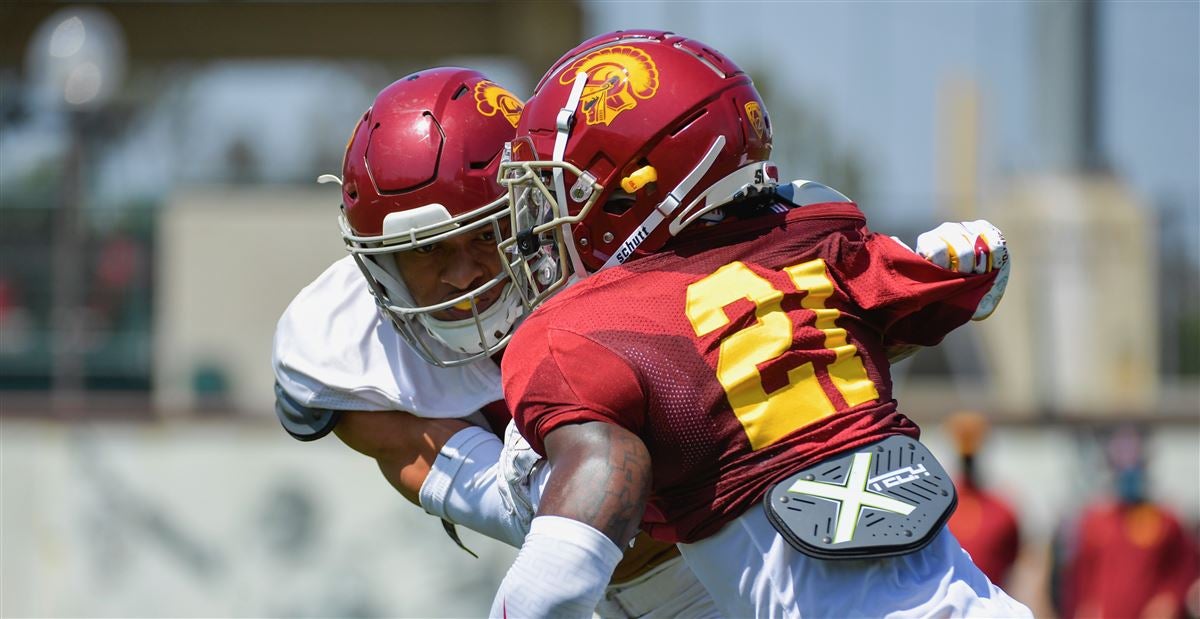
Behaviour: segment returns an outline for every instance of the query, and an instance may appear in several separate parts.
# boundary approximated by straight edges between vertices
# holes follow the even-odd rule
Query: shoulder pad
[[[779,197],[798,207],[815,204],[830,203],[853,203],[848,197],[835,190],[817,182],[804,180],[796,180],[786,184],[781,184],[776,187],[776,192]]]
[[[323,437],[332,431],[339,420],[341,415],[339,411],[306,407],[288,395],[277,381],[274,386],[275,398],[275,410],[278,418],[284,428],[290,435],[298,440],[307,442],[316,440]]]

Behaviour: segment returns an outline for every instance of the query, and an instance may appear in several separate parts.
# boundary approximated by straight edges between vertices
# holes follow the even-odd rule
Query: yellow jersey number
[[[723,308],[740,299],[747,299],[755,305],[756,323],[729,335],[720,342],[716,375],[754,450],[768,446],[805,425],[839,412],[818,380],[812,362],[807,362],[789,371],[787,385],[769,394],[765,392],[757,366],[780,356],[793,345],[793,323],[781,306],[784,294],[741,262],[733,262],[687,287],[686,313],[698,337],[704,337],[729,323]],[[853,406],[879,398],[877,389],[868,376],[856,347],[848,342],[845,330],[834,325],[841,312],[824,304],[834,290],[823,259],[817,259],[783,269],[799,292],[807,292],[801,306],[815,314],[815,327],[823,332],[825,348],[835,352],[836,358],[827,368],[831,381],[848,405]]]

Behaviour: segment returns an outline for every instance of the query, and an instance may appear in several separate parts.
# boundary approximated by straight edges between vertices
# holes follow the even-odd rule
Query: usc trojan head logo
[[[560,74],[559,83],[568,86],[575,80],[577,73],[582,72],[588,76],[581,97],[581,107],[588,125],[609,124],[623,111],[634,108],[638,101],[653,97],[659,85],[658,69],[650,55],[638,48],[630,46],[614,46],[594,52],[573,63]]]
[[[515,129],[523,106],[522,102],[508,91],[493,82],[485,80],[477,83],[474,89],[474,96],[478,111],[486,116],[493,116],[499,111]]]
[[[766,132],[766,125],[764,115],[760,105],[755,101],[749,101],[744,106],[748,120],[758,138],[762,140]]]

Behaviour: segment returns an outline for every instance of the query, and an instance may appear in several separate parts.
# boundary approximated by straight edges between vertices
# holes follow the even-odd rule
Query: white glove
[[[948,222],[918,236],[916,253],[940,267],[962,273],[982,274],[995,270],[999,271],[994,284],[978,305],[971,320],[983,320],[992,314],[1002,297],[1008,281],[1010,262],[1005,238],[1000,230],[985,220],[978,220],[969,222]]]
[[[514,423],[510,421],[506,428],[503,447],[498,463],[499,471],[498,490],[502,501],[522,529],[528,531],[536,510],[536,498],[541,495],[537,474],[545,462],[519,433]]]
[[[1000,230],[985,220],[977,220],[972,222],[945,222],[932,230],[921,234],[917,240],[916,253],[933,263],[946,269],[963,273],[985,273],[1007,266],[1008,256],[1005,239]]]

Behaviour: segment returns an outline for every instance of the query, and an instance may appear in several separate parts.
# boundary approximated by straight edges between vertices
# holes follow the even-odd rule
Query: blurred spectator
[[[1186,593],[1194,584],[1200,570],[1200,556],[1196,543],[1170,511],[1146,498],[1143,438],[1133,428],[1122,428],[1113,434],[1106,446],[1106,455],[1113,474],[1113,496],[1105,496],[1084,509],[1076,525],[1063,530],[1070,531],[1059,547],[1064,553],[1059,563],[1061,572],[1056,579],[1060,615],[1066,619],[1111,617],[1116,618],[1186,617]]]
[[[124,233],[118,232],[105,239],[99,249],[92,279],[93,286],[88,305],[97,323],[96,327],[103,330],[116,329],[127,311],[127,306],[134,300],[132,288],[136,285],[139,274],[143,269],[143,249],[139,241]]]
[[[980,482],[975,458],[988,430],[987,420],[979,413],[957,413],[948,419],[946,425],[947,433],[954,442],[960,458],[960,477],[955,480],[958,496],[958,505],[948,524],[952,532],[977,565],[993,583],[1003,587],[1018,553],[1020,542],[1019,526],[1013,510],[1003,498],[985,490]]]
[[[33,320],[31,313],[25,303],[18,281],[0,272],[0,355],[11,355],[24,353],[32,346]]]

